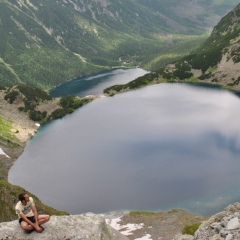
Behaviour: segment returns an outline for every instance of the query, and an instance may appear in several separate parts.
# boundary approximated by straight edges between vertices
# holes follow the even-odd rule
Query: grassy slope
[[[16,140],[16,138],[14,134],[12,134],[11,129],[13,128],[11,122],[5,120],[0,117],[0,140],[1,142],[5,140],[3,139],[7,139]]]
[[[10,221],[18,219],[14,209],[15,206],[18,201],[18,195],[24,191],[24,189],[18,186],[7,183],[6,181],[0,180],[0,210],[1,208],[0,215],[0,222]],[[44,204],[34,195],[28,192],[28,194],[34,198],[39,214],[43,213],[53,215],[65,215],[69,213],[67,213],[63,211],[59,211],[52,208]]]
[[[116,0],[111,1],[110,5],[104,6],[99,2],[85,0],[84,3],[77,1],[75,6],[71,1],[52,1],[32,0],[30,5],[27,0],[20,3],[15,0],[0,0],[0,82],[9,85],[24,82],[47,89],[64,82],[77,76],[86,75],[103,69],[122,64],[126,60],[130,59],[133,66],[141,63],[143,67],[155,69],[172,60],[197,45],[196,36],[204,32],[200,24],[203,19],[199,18],[201,11],[196,13],[197,20],[181,16],[182,10],[189,1],[177,2],[173,0],[167,2],[162,0],[148,1],[124,1],[124,4]],[[213,8],[205,13],[209,17],[212,13],[216,15],[221,14]],[[217,3],[223,9],[230,8],[222,3]],[[210,4],[209,10],[215,4]],[[120,57],[123,62],[118,62]],[[168,34],[171,34],[169,42]],[[194,9],[197,6],[190,6]],[[190,49],[186,44],[191,45]],[[158,57],[164,55],[165,57]]]
[[[175,62],[175,67],[169,71],[168,66],[157,71],[138,78],[125,85],[118,85],[110,87],[104,90],[104,93],[111,95],[121,92],[142,87],[151,84],[155,84],[160,82],[175,81],[201,81],[208,78],[213,74],[217,66],[225,52],[229,50],[227,49],[234,44],[234,49],[231,50],[231,57],[234,61],[234,63],[240,63],[239,50],[240,48],[239,43],[239,39],[240,29],[239,25],[240,19],[240,3],[235,9],[228,14],[217,24],[209,38],[194,51],[189,55],[183,58],[182,60]],[[191,69],[197,69],[202,71],[202,75],[198,78],[194,78],[192,72],[191,74]],[[233,82],[231,87],[234,89],[234,86],[240,82],[240,77]],[[217,79],[216,81],[221,85],[221,79]]]

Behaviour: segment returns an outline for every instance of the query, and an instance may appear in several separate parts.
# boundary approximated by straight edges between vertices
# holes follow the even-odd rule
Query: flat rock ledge
[[[230,205],[227,207],[221,212],[214,215],[207,221],[203,223],[197,231],[192,239],[195,240],[239,240],[240,238],[240,203],[236,203],[232,205]]]
[[[90,213],[85,213],[87,214],[64,216],[52,216],[49,222],[44,225],[45,230],[41,233],[34,232],[28,233],[21,229],[17,219],[16,221],[0,223],[0,240],[50,240],[108,240],[125,240],[129,239],[108,225],[106,223],[103,215],[98,215]]]

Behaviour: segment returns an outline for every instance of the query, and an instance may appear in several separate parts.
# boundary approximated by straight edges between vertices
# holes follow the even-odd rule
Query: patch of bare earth
[[[38,105],[36,108],[37,111],[42,111],[40,112],[46,111],[49,116],[54,110],[55,110],[59,108],[60,108],[59,103],[59,98],[53,98],[52,100],[44,102]]]
[[[165,240],[169,240],[178,239],[182,232],[185,226],[190,225],[204,221],[206,217],[195,215],[180,209],[175,209],[165,212],[150,213],[146,212],[132,212],[125,214],[121,217],[117,219],[111,219],[108,225],[110,225],[125,235],[131,240],[138,239]]]
[[[34,121],[30,120],[27,114],[18,110],[18,108],[22,106],[22,102],[14,104],[10,104],[5,100],[4,99],[5,93],[4,91],[0,91],[0,116],[4,119],[11,122],[13,126],[13,134],[15,134],[20,143],[24,144],[33,136],[35,132],[38,128],[35,123]]]
[[[5,144],[0,142],[0,147],[9,157],[0,154],[0,167],[1,169],[0,174],[0,178],[7,180],[7,176],[8,172],[12,165],[22,153],[27,143],[36,133],[39,127],[38,123],[33,121],[29,118],[28,113],[22,112],[18,110],[19,107],[23,107],[25,105],[21,99],[13,104],[8,103],[4,98],[5,94],[5,91],[0,91],[0,117],[6,120],[11,122],[13,127],[12,130],[12,134],[16,136],[16,140],[13,141],[16,143],[16,147],[10,147]],[[38,105],[36,109],[40,111],[45,111],[49,114],[59,107],[59,99],[52,99],[54,100],[44,102]]]

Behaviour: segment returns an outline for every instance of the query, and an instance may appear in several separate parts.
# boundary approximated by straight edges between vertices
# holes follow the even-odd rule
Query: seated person
[[[18,214],[19,220],[19,222],[21,226],[25,231],[30,232],[34,230],[38,232],[39,233],[41,233],[44,229],[41,225],[49,221],[51,216],[47,215],[38,215],[36,207],[33,198],[28,196],[28,194],[24,193],[18,195],[19,202],[16,204],[15,211],[16,209],[16,214]]]

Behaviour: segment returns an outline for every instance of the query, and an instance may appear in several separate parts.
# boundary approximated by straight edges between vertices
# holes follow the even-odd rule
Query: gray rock
[[[186,235],[188,234],[184,235],[176,236],[176,239],[179,240],[193,240],[193,236],[191,235]]]
[[[233,240],[234,238],[233,234],[231,234],[227,235],[228,236],[224,239],[227,240]]]
[[[227,227],[228,230],[232,230],[240,228],[240,224],[238,218],[236,217],[232,219],[228,222]]]
[[[88,214],[65,216],[52,216],[49,222],[43,225],[45,229],[42,233],[33,232],[31,233],[26,233],[19,225],[18,221],[14,221],[10,222],[0,223],[0,240],[21,240],[25,239],[30,240],[68,240],[127,240],[128,238],[124,236],[117,231],[106,224],[103,216],[87,213]]]
[[[209,239],[211,240],[223,240],[223,238],[218,234],[214,235],[214,236]]]
[[[227,206],[222,212],[218,213],[210,218],[209,220],[204,222],[195,233],[194,238],[194,240],[236,240],[234,239],[239,240],[240,238],[240,205],[239,203],[235,203],[235,204]]]

